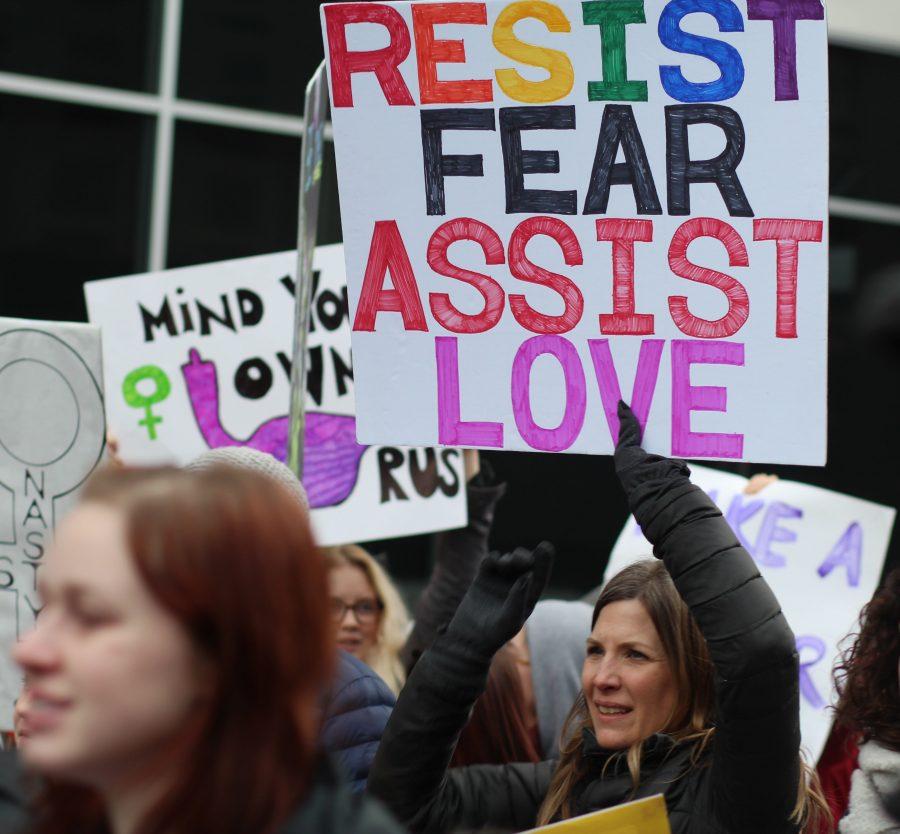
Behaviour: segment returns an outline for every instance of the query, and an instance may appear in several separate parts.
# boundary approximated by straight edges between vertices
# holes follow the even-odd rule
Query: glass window
[[[300,138],[181,121],[176,124],[169,237],[168,266],[174,267],[285,250],[296,247],[300,152]]]
[[[84,280],[127,274],[145,269],[154,119],[145,116],[0,94],[0,159],[4,160],[0,208],[0,249],[4,276],[0,285],[0,309],[3,315],[50,319],[84,319],[86,315],[81,286]]]
[[[293,0],[268,0],[264,2],[248,2],[244,0],[185,0],[183,10],[179,94],[181,98],[214,102],[227,105],[301,115],[305,84],[322,59],[323,49],[320,31],[318,3]]]
[[[885,203],[900,204],[900,163],[897,158],[897,137],[900,132],[900,111],[890,97],[885,98],[885,91],[896,89],[900,82],[900,57],[892,55],[832,46],[829,51],[830,63],[831,194]]]
[[[153,92],[157,89],[162,0],[80,0],[76,2],[61,0],[47,4],[30,0],[4,0],[0,7],[0,71],[43,76],[67,81]]]

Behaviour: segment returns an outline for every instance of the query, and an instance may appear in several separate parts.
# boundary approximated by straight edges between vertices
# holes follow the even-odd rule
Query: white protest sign
[[[705,490],[718,505],[742,543],[757,562],[760,570],[775,594],[796,637],[800,660],[801,728],[803,743],[815,761],[821,752],[830,729],[832,716],[827,707],[833,700],[832,671],[843,639],[856,629],[859,612],[874,594],[885,561],[896,509],[816,487],[789,481],[778,481],[752,496],[744,494],[747,478],[692,465],[691,480]],[[636,559],[651,555],[651,549],[634,520],[630,518],[615,544],[606,572],[607,579]]]
[[[482,3],[334,3],[322,7],[353,332],[360,440],[367,442],[442,444],[556,452],[611,454],[618,431],[616,403],[622,395],[645,424],[647,449],[681,457],[824,464],[826,453],[828,98],[826,25],[820,0],[774,4],[760,0],[662,0],[511,2]]]
[[[90,319],[102,326],[110,430],[119,439],[121,457],[127,462],[188,462],[210,447],[247,445],[285,460],[287,438],[296,251],[87,283],[85,290]],[[317,248],[309,338],[304,481],[310,501],[317,540],[323,545],[397,536],[462,526],[467,522],[462,454],[456,449],[403,449],[362,445],[356,442],[353,385],[341,245]]]
[[[77,490],[100,461],[105,440],[100,333],[96,327],[80,324],[0,318],[0,531],[0,729],[12,728],[12,706],[21,689],[22,673],[12,662],[9,654],[14,641],[32,627],[40,605],[36,590],[37,574],[54,526],[72,505]]]

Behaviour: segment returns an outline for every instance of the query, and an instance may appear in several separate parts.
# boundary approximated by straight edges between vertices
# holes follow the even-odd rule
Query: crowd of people
[[[24,680],[15,713],[17,747],[0,755],[0,831],[94,834],[396,834],[400,832],[523,831],[662,793],[673,834],[820,834],[900,831],[900,570],[893,573],[861,615],[861,628],[838,669],[834,730],[817,769],[800,750],[798,657],[793,634],[771,589],[710,498],[693,484],[686,464],[643,451],[637,419],[623,402],[614,467],[629,504],[654,553],[608,579],[592,603],[542,599],[553,564],[552,544],[500,554],[487,552],[491,523],[504,489],[475,452],[465,452],[469,515],[467,527],[438,534],[434,569],[410,616],[386,569],[361,546],[316,547],[302,486],[278,461],[247,449],[216,450],[183,469],[107,467],[90,478],[75,509],[61,521],[39,576],[42,610],[34,628],[13,650]]]

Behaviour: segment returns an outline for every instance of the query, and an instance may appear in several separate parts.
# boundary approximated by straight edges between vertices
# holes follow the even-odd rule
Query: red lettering
[[[654,333],[654,316],[650,314],[639,314],[635,312],[634,273],[634,245],[636,241],[651,242],[653,238],[653,223],[647,220],[611,219],[598,219],[596,223],[597,241],[612,241],[613,285],[613,313],[599,315],[600,333],[614,335],[646,335]]]
[[[478,290],[484,300],[484,306],[478,314],[465,314],[455,307],[446,293],[429,293],[430,306],[435,319],[447,330],[454,333],[481,333],[489,330],[497,324],[502,316],[505,297],[504,291],[500,284],[486,275],[459,267],[449,262],[447,255],[449,247],[456,241],[465,240],[474,241],[480,245],[488,265],[505,264],[505,255],[502,241],[490,227],[480,221],[469,218],[459,218],[443,223],[430,238],[427,250],[427,260],[430,267],[438,274],[465,282]]]
[[[400,13],[390,6],[373,3],[344,3],[324,6],[330,63],[333,107],[353,107],[351,74],[362,72],[374,72],[390,105],[414,105],[413,99],[398,67],[407,57],[411,48],[410,36],[405,22]],[[345,27],[356,23],[373,23],[382,25],[389,31],[390,44],[382,49],[352,52],[348,50]]]
[[[823,221],[788,219],[756,219],[754,223],[754,240],[776,240],[776,338],[797,338],[797,298],[799,242],[822,242]]]
[[[376,221],[371,242],[369,255],[353,327],[354,331],[375,331],[376,315],[380,312],[401,312],[405,330],[422,331],[428,330],[415,276],[401,236],[395,220],[385,221]],[[395,289],[384,289],[384,280],[389,269]]]
[[[715,218],[694,218],[687,221],[677,229],[669,247],[668,260],[673,273],[683,278],[716,287],[724,293],[728,301],[728,311],[722,318],[712,321],[695,316],[688,311],[687,298],[683,296],[670,296],[668,300],[670,312],[677,327],[687,335],[698,338],[717,339],[733,335],[740,330],[749,316],[749,298],[746,290],[741,283],[729,275],[692,264],[686,257],[687,248],[691,242],[701,237],[711,237],[720,240],[725,246],[728,253],[730,266],[750,266],[745,244],[735,229],[725,222]]]
[[[575,327],[581,319],[584,305],[582,294],[577,286],[568,278],[540,267],[528,260],[525,252],[527,243],[536,235],[546,235],[554,239],[561,247],[566,265],[581,265],[583,261],[581,249],[575,235],[569,226],[557,218],[546,216],[537,216],[526,219],[515,228],[510,239],[508,260],[510,273],[517,279],[547,287],[560,295],[564,303],[563,313],[557,316],[547,315],[535,311],[521,294],[508,294],[510,307],[517,322],[526,329],[539,334],[558,334],[567,332]]]
[[[440,81],[437,76],[437,63],[465,63],[465,52],[463,40],[435,40],[433,26],[448,23],[487,25],[486,7],[484,3],[453,2],[449,3],[416,3],[411,5],[421,100],[421,104],[492,102],[492,86],[490,80],[468,80]]]

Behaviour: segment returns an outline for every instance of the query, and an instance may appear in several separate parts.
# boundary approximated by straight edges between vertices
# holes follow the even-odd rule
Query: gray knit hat
[[[309,509],[307,492],[302,484],[288,467],[271,455],[249,447],[239,446],[226,446],[205,451],[183,468],[190,470],[201,470],[214,465],[224,464],[261,473],[284,485],[308,513]]]

